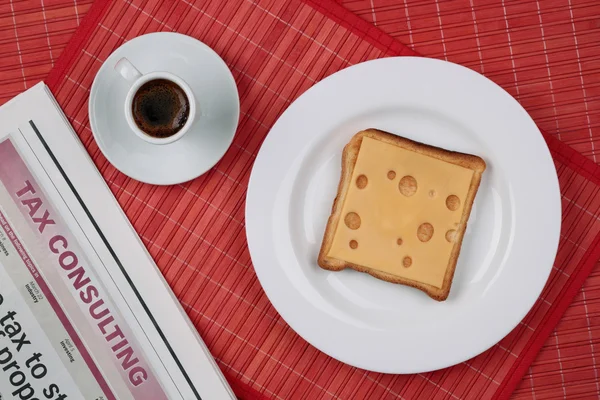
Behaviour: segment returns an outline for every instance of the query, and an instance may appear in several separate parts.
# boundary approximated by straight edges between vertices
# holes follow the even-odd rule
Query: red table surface
[[[375,33],[361,34],[367,28],[335,8],[325,13],[344,26],[333,24],[307,5],[297,2],[284,5],[273,1],[257,2],[253,14],[247,10],[247,1],[231,2],[226,9],[214,2],[197,2],[180,15],[166,2],[135,2],[131,6],[117,0],[93,29],[94,34],[102,37],[102,48],[87,49],[102,61],[121,41],[148,31],[173,29],[172,22],[177,20],[177,30],[202,39],[218,51],[233,69],[241,91],[243,116],[234,146],[215,170],[193,182],[172,188],[158,188],[140,184],[121,175],[102,157],[91,137],[84,105],[91,80],[98,65],[83,54],[74,55],[52,76],[53,89],[111,188],[231,381],[242,396],[252,396],[242,390],[245,384],[273,398],[301,398],[311,394],[320,397],[356,398],[362,395],[413,398],[418,392],[420,396],[446,398],[491,397],[510,371],[504,359],[521,354],[528,337],[538,332],[553,303],[560,302],[560,294],[583,264],[590,265],[598,256],[590,250],[597,245],[599,211],[597,183],[587,181],[597,171],[577,158],[555,142],[551,142],[563,190],[563,240],[550,285],[528,318],[495,349],[461,366],[431,374],[403,377],[366,373],[336,362],[321,354],[298,338],[276,314],[262,293],[251,269],[243,235],[243,200],[251,161],[270,125],[286,105],[314,82],[342,67],[366,59],[403,52],[402,47],[393,45]],[[581,397],[599,395],[596,361],[600,307],[600,281],[597,269],[589,278],[540,352],[532,369],[514,395],[546,398],[567,395]],[[4,101],[41,79],[53,65],[90,3],[60,0],[43,2],[15,1],[0,6],[0,45],[5,50],[0,79]],[[273,17],[284,24],[282,34],[293,34],[316,47],[307,46],[301,54],[311,60],[304,63],[295,55],[267,51],[275,45],[267,41],[270,36],[246,27],[256,23],[273,33]],[[198,289],[209,290],[221,297],[229,311],[226,316],[213,310],[213,303],[194,296],[188,298],[182,289],[190,289],[189,282]],[[289,90],[268,65],[272,56],[278,66],[288,65],[297,85]],[[126,33],[115,19],[114,9],[132,13],[141,22]],[[233,311],[242,309],[259,316],[251,321],[260,339],[250,333]],[[225,43],[201,28],[203,23],[225,27],[229,42]],[[213,275],[215,265],[244,268],[243,273],[237,277]],[[262,74],[252,62],[240,63],[244,47],[261,56]],[[214,222],[235,226],[236,237],[227,238],[215,227]],[[94,41],[88,37],[77,45],[85,47]],[[265,106],[277,105],[275,112],[263,112]],[[327,61],[328,68],[316,69],[320,61]],[[330,33],[320,37],[314,26]],[[339,43],[353,44],[346,52]],[[225,345],[233,344],[237,351],[228,351]],[[194,249],[191,242],[203,242]]]

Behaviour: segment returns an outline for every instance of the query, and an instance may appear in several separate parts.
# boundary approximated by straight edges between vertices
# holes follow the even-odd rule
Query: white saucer
[[[555,167],[543,137],[530,117],[514,98],[493,82],[471,70],[452,63],[418,57],[397,57],[370,61],[347,68],[323,80],[304,93],[283,113],[266,138],[253,167],[248,190],[246,208],[246,227],[250,253],[258,277],[272,304],[293,329],[314,346],[333,357],[359,368],[388,373],[413,373],[435,370],[465,361],[497,343],[521,321],[537,299],[550,273],[557,248],[561,223],[561,202]],[[487,164],[469,221],[449,297],[444,303],[433,300],[419,290],[382,281],[352,270],[333,272],[319,268],[316,261],[340,177],[342,149],[354,133],[367,128],[377,128],[426,143],[483,157]]]
[[[94,137],[104,155],[121,172],[139,181],[160,185],[176,184],[194,179],[214,166],[226,152],[232,142],[237,126],[239,115],[239,99],[235,81],[225,62],[210,48],[196,39],[176,33],[161,32],[140,36],[124,44],[112,53],[98,71],[92,86],[89,102],[89,118]],[[195,93],[198,111],[195,123],[190,132],[177,142],[165,145],[149,144],[137,136],[128,125],[123,111],[125,98],[130,85],[113,69],[115,64],[121,57],[127,57],[141,72],[166,71],[177,75],[187,82]]]

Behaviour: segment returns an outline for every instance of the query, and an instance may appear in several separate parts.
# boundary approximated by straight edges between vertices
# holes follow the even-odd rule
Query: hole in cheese
[[[409,197],[414,195],[416,193],[417,189],[417,182],[415,178],[411,176],[405,176],[400,180],[399,185],[399,189],[401,193],[405,196]]]
[[[391,170],[389,171],[388,171],[387,175],[388,179],[392,180],[395,179],[396,175],[396,172],[392,170]]]
[[[446,240],[451,243],[454,242],[456,235],[456,230],[451,229],[453,230],[448,230],[445,235]]]
[[[352,249],[356,249],[358,246],[358,242],[355,240],[351,240],[349,243],[350,248]]]
[[[356,180],[356,184],[359,189],[363,189],[367,186],[368,182],[368,178],[364,175],[359,175]]]
[[[458,209],[460,206],[460,199],[455,195],[451,195],[447,197],[446,201],[446,205],[449,210],[454,211],[458,210]]]
[[[361,219],[359,215],[357,213],[353,212],[349,212],[345,217],[344,221],[347,227],[353,230],[355,230],[359,228],[361,224]]]
[[[403,242],[402,238],[398,238],[397,241],[397,245],[399,245],[399,246],[403,244]]]
[[[423,223],[418,227],[417,234],[418,239],[422,242],[426,242],[430,240],[433,236],[434,230],[433,226],[429,223]]]
[[[411,266],[412,264],[412,258],[409,256],[405,256],[402,262],[404,267],[407,268]]]

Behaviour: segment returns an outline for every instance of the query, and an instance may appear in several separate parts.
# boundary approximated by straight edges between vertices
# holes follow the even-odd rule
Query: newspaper
[[[235,399],[234,395],[209,352],[127,219],[48,89],[41,83],[0,107],[0,396],[1,400],[82,399],[104,400],[117,399]]]

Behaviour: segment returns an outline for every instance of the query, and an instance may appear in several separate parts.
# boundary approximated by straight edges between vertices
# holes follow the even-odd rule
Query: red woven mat
[[[595,166],[556,141],[549,139],[558,168],[563,192],[563,236],[555,269],[544,295],[521,325],[495,348],[467,363],[436,373],[408,376],[396,376],[367,373],[337,362],[320,353],[294,334],[273,310],[256,280],[246,247],[243,228],[243,207],[247,181],[254,156],[269,128],[290,102],[319,79],[345,66],[371,58],[410,52],[406,48],[342,10],[335,7],[322,13],[299,1],[286,2],[238,0],[226,2],[202,1],[192,4],[155,1],[127,3],[115,0],[97,2],[50,77],[48,81],[100,170],[230,380],[243,399],[252,395],[247,387],[256,389],[268,398],[489,398],[495,395],[506,398],[537,351],[536,346],[550,332],[597,259],[600,205],[598,180],[590,181],[592,174],[600,175]],[[201,39],[221,54],[235,74],[242,101],[242,117],[234,145],[216,168],[193,182],[173,187],[152,187],[129,179],[117,172],[103,157],[92,139],[87,118],[87,97],[93,76],[106,56],[125,40],[149,31],[170,30],[179,31]],[[586,301],[588,309],[598,311],[598,298]],[[133,28],[126,28],[133,19]],[[572,315],[571,320],[582,321]]]
[[[0,105],[41,80],[44,80],[85,15],[93,0],[5,0],[0,3],[0,63]]]
[[[455,0],[451,1],[407,0],[337,0],[345,7],[422,54],[427,56],[449,60],[469,67],[484,74],[510,92],[528,111],[540,128],[564,141],[586,156],[600,163],[600,58],[598,43],[600,36],[600,3],[596,0]]]
[[[549,1],[479,0],[430,1],[414,0],[337,0],[345,7],[399,40],[426,55],[459,63],[482,73],[502,86],[521,102],[542,129],[565,142],[600,164],[600,58],[598,54],[600,33],[600,3],[596,1],[558,0]],[[596,267],[594,276],[590,277],[556,329],[546,343],[514,394],[514,398],[583,397],[600,398],[600,279],[600,267]]]

